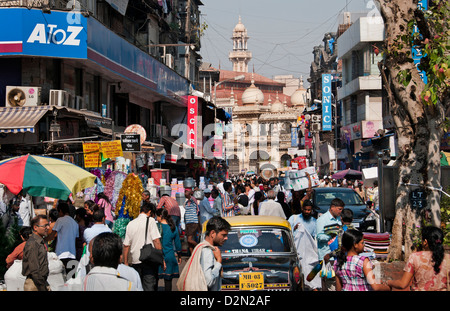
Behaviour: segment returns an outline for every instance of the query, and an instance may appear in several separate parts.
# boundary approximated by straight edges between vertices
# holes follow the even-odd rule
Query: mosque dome
[[[284,112],[285,108],[284,104],[280,101],[277,93],[277,95],[276,99],[274,103],[272,103],[271,108],[271,112],[277,113],[278,112]]]
[[[262,91],[257,87],[254,85],[254,81],[252,77],[252,83],[250,87],[249,87],[243,92],[242,97],[242,102],[244,105],[255,104],[263,104],[264,102],[264,95]]]
[[[244,25],[241,21],[241,17],[239,17],[239,20],[238,25],[237,23],[233,31],[236,32],[245,32],[246,30],[245,26]]]
[[[303,79],[301,78],[300,82],[300,86],[291,96],[291,103],[294,107],[301,106],[306,106],[306,99],[307,91],[303,86]]]

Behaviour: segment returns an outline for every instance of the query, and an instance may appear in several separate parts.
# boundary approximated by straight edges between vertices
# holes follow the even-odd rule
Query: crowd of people
[[[55,209],[49,210],[48,215],[38,215],[22,223],[20,234],[23,241],[7,258],[8,267],[17,259],[22,260],[22,273],[25,278],[24,290],[49,291],[47,252],[55,252],[63,264],[67,282],[73,285],[75,279],[79,279],[77,290],[134,290],[157,291],[159,279],[164,280],[164,291],[172,291],[172,280],[177,279],[178,290],[220,290],[221,255],[219,248],[226,240],[230,227],[225,218],[240,215],[260,215],[279,216],[289,221],[292,231],[304,228],[317,244],[318,258],[322,266],[335,272],[333,277],[322,277],[321,285],[312,290],[390,290],[394,288],[406,288],[413,279],[412,289],[441,290],[446,283],[446,274],[450,267],[450,257],[442,251],[443,234],[440,229],[431,227],[422,233],[424,251],[409,257],[402,280],[379,283],[375,281],[371,261],[364,253],[364,240],[361,232],[352,227],[352,211],[345,208],[344,202],[337,198],[332,201],[328,211],[322,215],[316,215],[310,198],[314,189],[310,186],[302,191],[287,191],[276,177],[266,180],[261,178],[241,176],[241,177],[209,185],[203,190],[204,196],[201,200],[195,197],[196,188],[185,189],[185,202],[181,209],[178,201],[165,193],[155,201],[147,190],[143,192],[139,216],[128,223],[124,239],[112,231],[115,219],[112,206],[107,197],[100,194],[98,202],[86,201],[83,208],[74,208],[70,201],[59,201]],[[319,186],[349,186],[360,190],[365,201],[373,200],[377,189],[362,189],[360,184],[331,181],[325,177]],[[145,244],[152,244],[155,250],[162,253],[164,259],[161,263],[142,261],[141,250]],[[186,238],[189,255],[189,268],[204,271],[187,275],[186,271],[180,271],[182,256],[182,233]],[[199,239],[204,225],[204,240]],[[426,266],[433,266],[433,274]],[[203,276],[192,280],[192,275]],[[78,273],[70,273],[74,268]]]

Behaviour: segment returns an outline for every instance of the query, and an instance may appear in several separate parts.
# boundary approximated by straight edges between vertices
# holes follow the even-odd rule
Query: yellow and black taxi
[[[281,217],[271,216],[235,216],[224,218],[231,224],[231,229],[228,235],[228,239],[221,248],[223,273],[222,284],[222,291],[249,290],[303,290],[303,273],[294,243],[293,237],[289,222]],[[206,224],[202,227],[206,229]]]

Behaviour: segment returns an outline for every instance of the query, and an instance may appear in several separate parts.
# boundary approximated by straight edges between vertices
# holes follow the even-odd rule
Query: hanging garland
[[[141,194],[144,190],[142,183],[138,176],[137,176],[130,172],[123,182],[116,205],[115,211],[116,215],[123,214],[123,216],[129,215],[128,216],[133,219],[139,215],[140,211],[140,205],[142,198]]]

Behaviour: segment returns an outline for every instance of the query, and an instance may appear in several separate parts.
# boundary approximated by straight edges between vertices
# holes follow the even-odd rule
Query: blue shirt
[[[107,225],[103,224],[95,224],[91,226],[93,227],[87,228],[86,228],[83,235],[84,235],[84,238],[87,244],[89,244],[92,239],[101,233],[106,232],[112,232],[110,228]]]
[[[317,234],[316,238],[318,246],[318,250],[319,260],[322,260],[325,255],[331,252],[328,242],[332,237],[324,232],[324,227],[331,225],[337,225],[341,226],[342,225],[340,217],[334,218],[328,210],[327,212],[318,218],[316,224],[317,224],[316,229]]]
[[[214,213],[214,210],[210,203],[208,198],[205,196],[203,200],[201,201],[199,205],[200,219],[201,224],[213,217]]]

